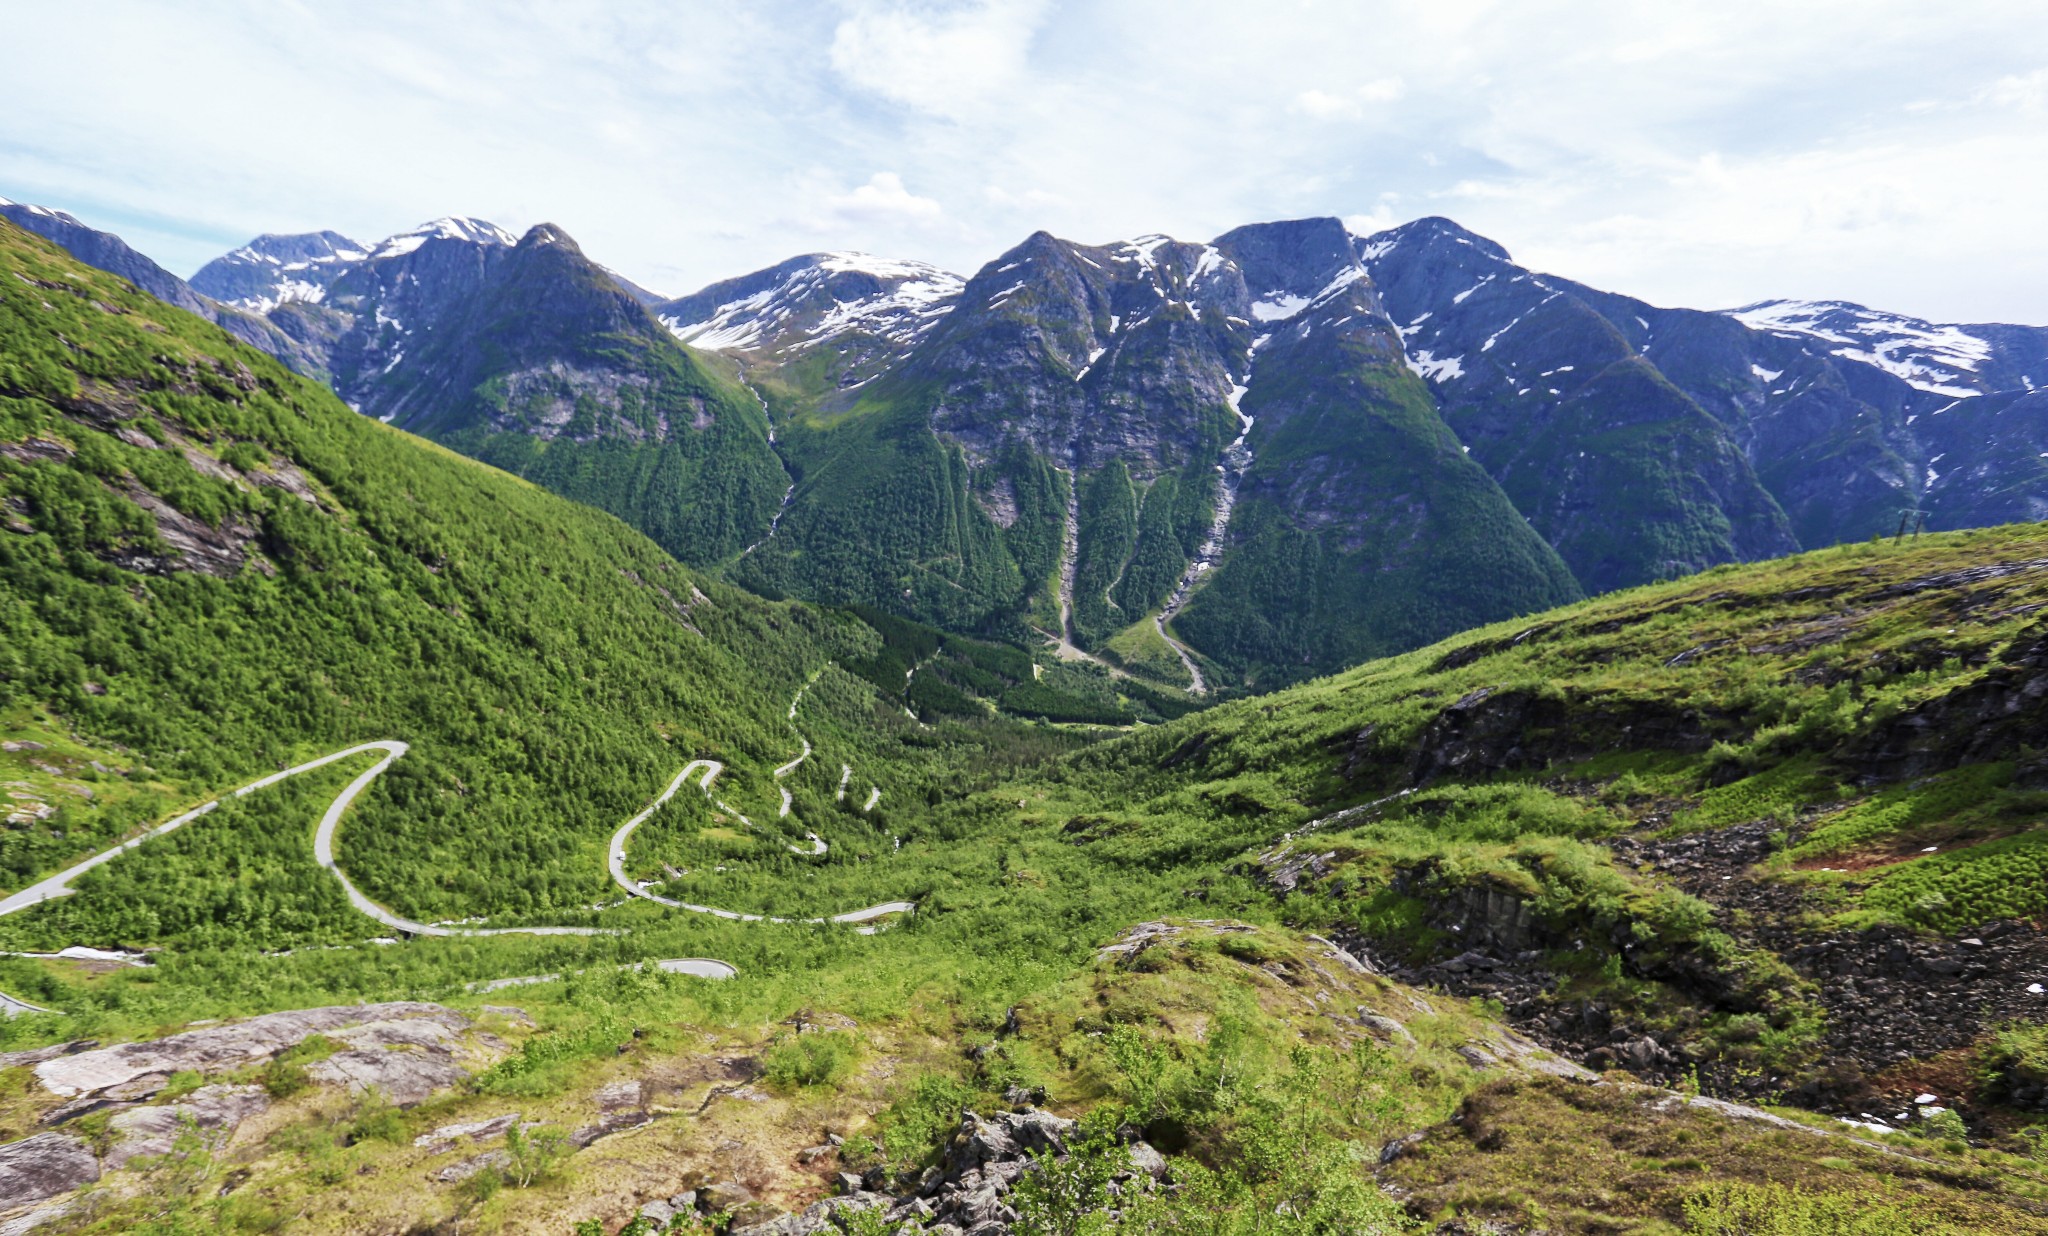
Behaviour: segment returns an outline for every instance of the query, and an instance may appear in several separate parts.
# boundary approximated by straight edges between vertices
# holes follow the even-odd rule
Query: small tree
[[[1109,1230],[1109,1220],[1103,1212],[1112,1199],[1108,1187],[1117,1174],[1131,1167],[1129,1156],[1117,1134],[1123,1112],[1106,1106],[1087,1113],[1069,1134],[1066,1154],[1050,1149],[1035,1154],[1032,1164],[1018,1179],[1009,1198],[1019,1217],[1014,1230],[1022,1236],[1084,1236]]]

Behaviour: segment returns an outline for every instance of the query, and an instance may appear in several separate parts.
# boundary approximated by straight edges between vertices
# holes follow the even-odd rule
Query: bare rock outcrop
[[[65,1133],[44,1133],[0,1147],[0,1213],[36,1204],[96,1181],[100,1175],[100,1164],[86,1143]]]
[[[105,1167],[110,1170],[121,1168],[136,1159],[171,1153],[181,1135],[190,1128],[211,1144],[222,1144],[243,1121],[268,1109],[270,1100],[262,1087],[251,1085],[207,1085],[177,1103],[133,1108],[114,1114],[108,1128],[119,1138],[106,1155]]]
[[[432,1021],[449,1034],[469,1027],[468,1018],[441,1005],[415,1001],[353,1006],[338,1006],[267,1014],[229,1025],[203,1027],[159,1039],[61,1055],[34,1064],[36,1078],[48,1092],[67,1097],[93,1094],[155,1075],[164,1077],[187,1070],[210,1074],[258,1065],[316,1033],[340,1036],[337,1032],[374,1023],[402,1023],[414,1020]]]

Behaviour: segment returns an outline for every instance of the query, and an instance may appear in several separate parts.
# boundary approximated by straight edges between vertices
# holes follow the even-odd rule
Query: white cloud
[[[1354,99],[1320,90],[1310,90],[1298,94],[1294,100],[1293,109],[1306,115],[1325,120],[1354,119],[1363,116],[1363,107]]]
[[[1357,96],[1366,102],[1381,103],[1392,102],[1402,97],[1406,91],[1405,81],[1400,77],[1394,76],[1370,81],[1359,87],[1356,92]]]
[[[827,209],[838,221],[857,224],[905,221],[916,222],[934,222],[944,213],[940,203],[931,198],[915,195],[907,189],[900,175],[894,172],[877,172],[865,183],[848,192],[829,195],[825,203]]]
[[[1499,0],[1263,0],[847,0],[691,7],[684,22],[668,0],[554,0],[498,6],[489,20],[432,0],[359,0],[345,9],[295,2],[102,0],[98,5],[17,5],[1,44],[0,195],[59,206],[117,231],[181,272],[257,232],[332,227],[368,240],[448,212],[483,215],[516,230],[545,219],[565,226],[595,257],[647,284],[681,291],[829,243],[924,258],[968,272],[1039,228],[1094,242],[1159,231],[1199,240],[1254,220],[1332,214],[1363,228],[1443,212],[1557,272],[1671,304],[1726,304],[1780,295],[1838,295],[1930,316],[2048,321],[2048,250],[2034,243],[2048,182],[2048,29],[2034,0],[1812,0],[1723,0],[1710,8],[1604,0],[1540,7]],[[96,72],[80,76],[67,49],[90,44]]]
[[[1405,92],[1405,81],[1397,76],[1373,80],[1351,90],[1337,93],[1316,89],[1301,92],[1294,97],[1291,110],[1321,120],[1357,120],[1368,115],[1368,105],[1384,105],[1399,99]]]
[[[933,11],[885,0],[846,17],[835,29],[830,49],[831,66],[853,85],[893,101],[939,115],[955,115],[968,106],[1006,91],[1023,75],[1033,33],[1047,10],[1043,0],[985,0],[956,8]]]
[[[1355,213],[1344,215],[1342,221],[1348,231],[1357,236],[1366,236],[1395,227],[1401,220],[1395,214],[1400,195],[1391,192],[1382,194],[1370,213]]]
[[[1978,100],[1996,106],[2013,108],[2026,113],[2038,115],[2048,110],[2048,66],[2024,75],[2009,75],[2001,78],[1982,89],[1977,96]]]

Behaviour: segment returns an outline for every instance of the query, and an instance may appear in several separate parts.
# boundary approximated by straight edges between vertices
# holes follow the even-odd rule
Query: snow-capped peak
[[[1993,344],[1953,324],[1937,324],[1911,317],[1874,310],[1850,302],[1777,299],[1722,312],[1754,329],[1769,333],[1807,337],[1828,344],[1831,354],[1881,368],[1920,390],[1961,398],[1981,393],[1976,387],[1964,385],[1993,354]]]
[[[314,266],[346,264],[362,261],[370,255],[371,247],[338,235],[317,233],[305,235],[264,235],[226,255],[230,260],[275,266],[285,270],[302,270]]]
[[[942,280],[956,280],[956,277],[930,264],[915,260],[887,258],[854,251],[841,251],[817,254],[816,265],[821,270],[834,273],[853,273],[868,274],[880,279],[928,280],[935,278]]]
[[[449,239],[484,244],[511,246],[516,244],[518,238],[503,228],[488,221],[465,217],[443,217],[387,238],[379,244],[372,256],[379,257],[397,256],[412,252],[431,239]]]
[[[810,255],[669,303],[658,315],[676,337],[696,347],[718,350],[756,350],[800,351],[855,331],[880,336],[905,347],[915,342],[952,308],[965,285],[963,278],[924,262],[843,251]]]
[[[80,221],[70,214],[43,206],[26,203],[18,203],[0,197],[0,207],[13,207],[27,211],[31,214],[55,219],[80,227],[84,226]]]

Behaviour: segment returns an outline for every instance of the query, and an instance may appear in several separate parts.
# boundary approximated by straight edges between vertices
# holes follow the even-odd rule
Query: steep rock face
[[[905,373],[938,386],[930,423],[979,458],[991,457],[1001,443],[1014,437],[1067,466],[1094,470],[1117,458],[1143,479],[1213,454],[1231,436],[1226,401],[1248,342],[1227,318],[1247,311],[1243,281],[1212,248],[1152,236],[1117,246],[1083,247],[1039,232],[980,271],[967,285],[956,308],[906,363]]]
[[[1489,618],[1546,607],[1579,594],[1570,572],[1523,520],[1438,415],[1426,386],[1405,366],[1399,337],[1336,220],[1239,228],[1216,243],[1246,273],[1254,333],[1235,407],[1246,419],[1248,463],[1230,519],[1227,554],[1188,605],[1178,627],[1195,646],[1252,677],[1293,676],[1300,666],[1340,664],[1408,647]]]
[[[433,433],[485,423],[494,429],[519,429],[540,438],[618,436],[633,440],[665,436],[668,425],[658,410],[634,417],[622,393],[647,390],[653,381],[633,365],[608,365],[600,354],[612,347],[660,344],[641,307],[595,268],[561,229],[543,223],[513,246],[439,240],[365,268],[340,284],[337,297],[360,297],[375,309],[363,346],[367,362],[355,378],[366,409],[407,428]],[[595,406],[578,407],[580,396],[590,396]]]
[[[1797,549],[1789,522],[1725,427],[1659,372],[1574,286],[1521,269],[1497,246],[1440,219],[1426,219],[1361,241],[1360,251],[1403,334],[1409,366],[1429,381],[1451,426],[1588,589],[1602,590],[1693,571],[1715,563],[1772,556]]]
[[[370,255],[371,247],[330,230],[299,234],[265,234],[203,266],[193,277],[190,285],[198,292],[251,313],[264,314],[287,302],[319,303],[334,280]]]

